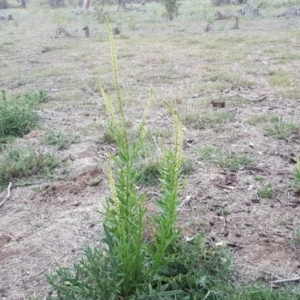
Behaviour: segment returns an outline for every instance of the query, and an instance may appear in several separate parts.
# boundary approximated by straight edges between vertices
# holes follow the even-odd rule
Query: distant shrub
[[[217,6],[222,6],[231,4],[231,0],[211,0],[212,4],[212,5]]]
[[[51,7],[55,8],[60,7],[64,7],[65,5],[65,4],[64,0],[49,0],[48,2],[50,6]]]
[[[180,4],[178,4],[177,0],[163,0],[163,3],[166,9],[167,13],[168,19],[172,21],[173,19],[179,15],[178,9],[179,9]]]
[[[6,0],[0,0],[0,9],[7,9],[8,8],[8,4]]]

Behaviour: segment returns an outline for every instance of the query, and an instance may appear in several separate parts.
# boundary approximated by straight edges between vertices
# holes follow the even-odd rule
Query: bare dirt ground
[[[283,140],[266,134],[261,124],[248,123],[257,115],[278,115],[300,127],[300,30],[300,18],[276,18],[277,10],[261,17],[240,19],[240,30],[233,30],[234,21],[215,22],[209,32],[204,32],[207,24],[200,10],[192,10],[187,6],[184,13],[172,22],[161,19],[161,4],[151,4],[145,8],[145,12],[112,13],[112,27],[120,27],[122,33],[116,37],[121,87],[126,105],[126,113],[133,129],[140,119],[151,88],[154,92],[153,103],[148,125],[156,140],[164,136],[169,142],[172,125],[163,101],[167,101],[182,114],[185,139],[185,155],[193,167],[182,193],[182,202],[180,206],[179,223],[188,238],[204,230],[209,240],[232,248],[234,264],[242,277],[245,273],[253,278],[279,278],[300,276],[300,247],[295,235],[300,228],[300,197],[294,192],[293,181],[296,154],[300,152],[300,128]],[[41,105],[40,115],[42,120],[40,128],[19,141],[40,147],[40,141],[45,132],[58,129],[80,135],[80,141],[66,150],[56,151],[55,147],[47,147],[67,164],[68,174],[63,180],[37,180],[26,186],[13,186],[11,197],[0,210],[0,298],[12,300],[44,298],[49,288],[44,275],[55,271],[56,265],[69,266],[81,257],[85,244],[98,244],[102,229],[100,210],[109,191],[106,175],[106,153],[114,147],[102,141],[106,129],[106,119],[102,99],[98,91],[98,79],[114,95],[109,46],[105,25],[96,23],[94,16],[75,15],[70,8],[55,10],[29,8],[25,10],[0,11],[0,15],[13,14],[14,21],[0,21],[0,88],[16,93],[32,90],[46,90],[52,101]],[[232,173],[222,165],[204,160],[200,153],[203,146],[221,147],[224,151],[242,153],[253,157],[255,162]],[[220,111],[234,115],[234,119],[216,126],[205,126],[196,130],[189,121],[189,115],[196,113],[200,120],[206,114]],[[274,194],[271,199],[259,197],[258,193],[267,183],[272,186]],[[64,26],[74,37],[55,34],[58,26]],[[211,101],[225,100],[225,108],[211,108]],[[85,38],[82,28],[89,24],[91,37]]]

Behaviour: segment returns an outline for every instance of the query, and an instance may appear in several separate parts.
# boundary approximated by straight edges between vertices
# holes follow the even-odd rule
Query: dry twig
[[[239,96],[243,98],[252,102],[260,102],[267,99],[267,96],[263,95],[263,96],[260,97],[262,98],[255,98],[257,99],[250,98],[247,96],[243,94],[239,93],[234,93],[236,94],[230,95],[230,97]]]
[[[12,184],[11,182],[10,182],[7,188],[7,195],[0,204],[0,209],[2,207],[9,198],[10,196],[10,191]]]
[[[300,277],[295,277],[297,278],[286,279],[271,281],[268,283],[273,284],[277,284],[291,282],[297,282],[299,281],[300,283]]]

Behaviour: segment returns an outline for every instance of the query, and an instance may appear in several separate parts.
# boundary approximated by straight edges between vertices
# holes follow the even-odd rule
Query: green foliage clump
[[[163,0],[163,4],[165,7],[167,12],[168,18],[171,22],[174,18],[175,16],[176,18],[179,14],[178,10],[180,5],[177,0]]]
[[[274,197],[274,192],[271,184],[269,184],[265,185],[261,190],[260,189],[258,193],[261,198],[268,198],[270,199]]]
[[[246,154],[242,153],[233,153],[235,152],[228,153],[223,150],[220,148],[209,146],[204,146],[199,149],[200,154],[202,159],[212,162],[222,167],[223,167],[229,171],[237,171],[241,168],[243,168],[248,167],[253,165],[255,161],[254,158]]]
[[[30,97],[28,96],[32,94],[26,94],[20,97],[7,97],[6,92],[2,89],[0,97],[0,142],[6,141],[8,137],[21,137],[28,133],[38,125],[39,117],[36,111],[36,98]]]
[[[42,142],[47,145],[52,145],[57,147],[57,150],[67,149],[72,143],[76,143],[78,141],[79,137],[76,135],[70,133],[66,134],[59,130],[54,130],[56,131],[50,131],[43,136]]]
[[[135,288],[127,299],[202,299],[212,290],[219,294],[218,286],[222,281],[227,280],[230,270],[230,258],[224,249],[219,249],[215,250],[211,249],[204,244],[204,235],[200,235],[191,242],[179,242],[174,249],[173,253],[165,256],[166,260],[163,267],[157,272],[154,278],[141,284]],[[119,269],[118,259],[112,251],[112,247],[107,250],[93,249],[89,247],[85,250],[85,257],[76,263],[72,269],[64,268],[59,268],[56,273],[48,277],[48,281],[52,286],[54,291],[60,291],[56,295],[52,294],[48,299],[66,300],[77,299],[103,300],[108,299],[113,299],[117,300],[120,292]],[[220,298],[207,298],[210,299],[222,299]]]
[[[18,179],[34,175],[39,174],[47,175],[53,171],[59,164],[56,158],[52,154],[48,153],[44,154],[36,150],[33,146],[29,145],[25,146],[18,146],[10,144],[3,147],[3,152],[0,158],[0,188],[7,186],[8,182]]]
[[[264,130],[268,133],[267,134],[272,136],[278,139],[288,139],[290,136],[299,132],[299,126],[294,123],[283,121],[282,117],[274,117],[270,119],[270,121],[264,126]]]
[[[144,165],[140,167],[139,176],[139,184],[146,186],[151,186],[155,185],[159,183],[160,169],[160,163],[157,159],[157,161],[151,161],[145,165]]]
[[[25,99],[27,102],[32,104],[33,106],[38,104],[40,103],[44,103],[49,101],[50,99],[46,91],[42,90],[38,91],[30,91],[26,92],[17,98]]]
[[[253,117],[247,122],[251,125],[256,125],[256,126],[261,124],[266,133],[267,134],[274,137],[278,139],[287,139],[294,134],[297,134],[299,131],[299,125],[295,123],[289,122],[284,121],[282,117],[283,116],[273,115],[258,115]]]
[[[146,163],[141,165],[138,169],[139,174],[138,183],[143,186],[153,186],[159,184],[160,181],[159,181],[161,173],[161,161],[158,159],[154,160],[150,160],[150,161]],[[184,159],[182,162],[180,173],[182,176],[191,174],[194,170],[194,166],[191,160]]]
[[[235,115],[231,113],[225,112],[212,111],[210,112],[206,112],[205,114],[193,113],[187,114],[184,118],[185,123],[189,125],[191,128],[195,129],[216,128],[220,127],[225,124],[229,122],[233,122],[235,119]]]

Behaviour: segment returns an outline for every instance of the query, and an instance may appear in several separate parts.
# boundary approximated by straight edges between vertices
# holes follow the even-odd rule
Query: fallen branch
[[[223,215],[223,227],[221,231],[222,235],[226,227],[226,219]]]
[[[291,282],[296,282],[300,281],[300,277],[296,277],[296,278],[289,279],[285,279],[272,281],[268,282],[271,284],[277,284]]]
[[[268,97],[264,96],[262,98],[254,99],[248,97],[242,94],[238,94],[239,96],[246,99],[247,100],[254,102],[260,102],[266,99]]]
[[[236,94],[230,95],[230,97],[239,96],[243,98],[252,102],[260,102],[266,99],[268,97],[266,96],[262,96],[262,98],[258,98],[256,99],[250,98],[243,94],[238,93],[234,93]]]
[[[11,182],[10,182],[7,188],[7,195],[0,204],[0,209],[10,197],[10,191],[12,184]]]

